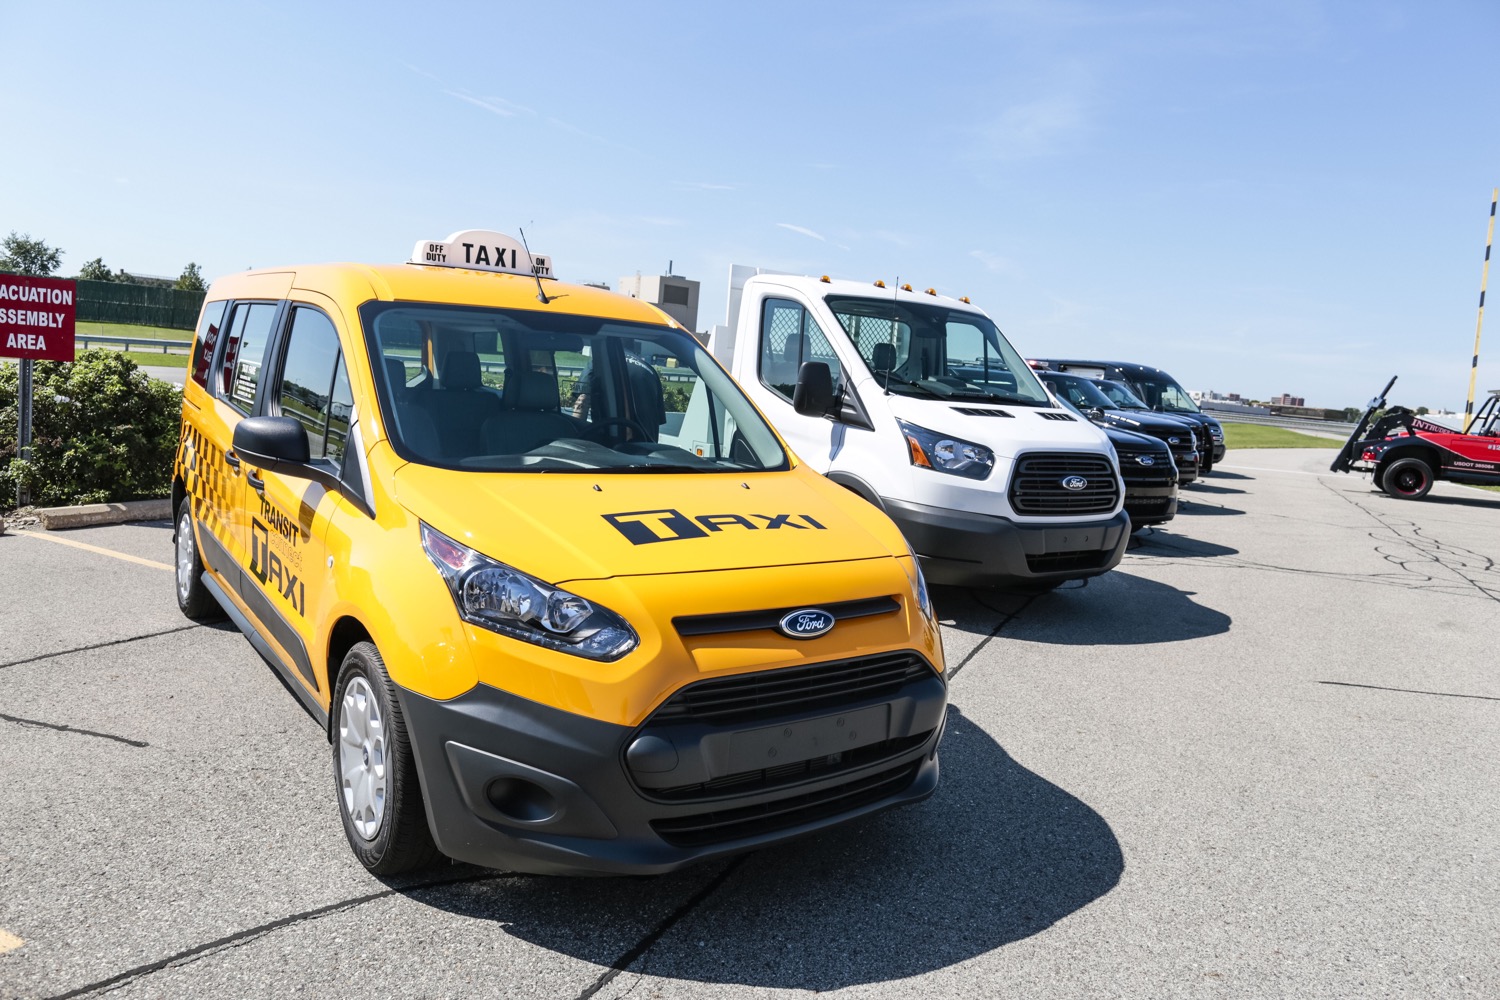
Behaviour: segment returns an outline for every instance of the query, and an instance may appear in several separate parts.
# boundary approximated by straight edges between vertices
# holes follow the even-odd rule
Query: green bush
[[[73,363],[36,361],[34,368],[32,460],[26,463],[17,458],[19,364],[0,364],[0,510],[13,505],[18,485],[28,485],[33,503],[42,506],[121,501],[169,496],[175,448],[179,437],[181,394],[174,385],[147,377],[130,359],[110,350],[82,351]]]

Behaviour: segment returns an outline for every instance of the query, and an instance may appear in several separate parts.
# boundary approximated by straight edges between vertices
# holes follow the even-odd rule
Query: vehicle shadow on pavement
[[[1216,469],[1216,470],[1205,475],[1211,475],[1214,479],[1239,480],[1253,480],[1254,477],[1246,475]]]
[[[1146,644],[1190,640],[1227,632],[1232,624],[1231,616],[1191,600],[1196,594],[1117,569],[1103,576],[1068,583],[1052,592],[1029,598],[1002,591],[963,591],[945,588],[934,595],[941,620],[966,632],[991,636],[1003,627],[1002,637],[1047,644],[1072,645]],[[1209,543],[1182,539],[1191,546],[1213,546]]]
[[[629,972],[696,982],[821,991],[916,976],[971,959],[1044,930],[1114,889],[1124,870],[1124,855],[1108,823],[1084,802],[1019,765],[985,732],[951,706],[942,750],[943,780],[933,799],[738,860],[722,884],[683,912],[680,903],[695,896],[680,875],[654,879],[534,879],[531,899],[484,882],[420,896],[425,902],[464,916],[495,921],[515,938],[609,968],[622,957],[614,933],[624,912],[639,916],[643,907],[658,906],[668,921],[657,938],[627,966]],[[705,885],[725,867],[719,864],[696,882]],[[677,900],[663,901],[659,888],[672,888]]]
[[[1179,506],[1177,512],[1177,516],[1209,516],[1242,515],[1245,511],[1220,504],[1210,500],[1201,500],[1179,495]]]
[[[1246,494],[1246,490],[1235,487],[1213,485],[1205,482],[1200,479],[1182,488],[1198,493],[1219,494]]]
[[[1149,528],[1132,536],[1127,551],[1134,554],[1180,558],[1186,557],[1201,558],[1237,555],[1240,550],[1216,543],[1181,535],[1172,534],[1157,528]]]
[[[1372,489],[1370,495],[1390,504],[1404,508],[1409,506],[1434,505],[1453,506],[1495,510],[1500,508],[1500,492],[1491,493],[1492,499],[1477,492],[1474,496],[1430,493],[1420,500],[1414,501],[1391,497],[1380,490]]]

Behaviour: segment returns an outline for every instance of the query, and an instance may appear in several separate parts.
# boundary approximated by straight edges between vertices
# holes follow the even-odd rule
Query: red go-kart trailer
[[[1396,380],[1394,376],[1379,396],[1371,400],[1367,410],[1330,467],[1333,472],[1372,471],[1374,484],[1392,497],[1403,499],[1419,499],[1427,495],[1436,479],[1480,485],[1500,485],[1500,390],[1493,391],[1470,423],[1466,434],[1425,419],[1402,406],[1391,406],[1370,426],[1374,414],[1386,404],[1385,398]]]

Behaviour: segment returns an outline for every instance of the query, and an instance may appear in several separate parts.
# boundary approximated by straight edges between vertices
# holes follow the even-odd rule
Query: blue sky
[[[175,276],[190,259],[212,276],[248,267],[331,260],[398,261],[418,241],[473,227],[526,232],[565,280],[603,280],[673,269],[703,282],[700,327],[721,322],[730,263],[910,283],[974,298],[1027,355],[1105,356],[1160,365],[1188,386],[1263,397],[1286,391],[1327,407],[1359,404],[1397,373],[1394,402],[1461,408],[1466,391],[1491,190],[1500,182],[1495,76],[1500,3],[1116,2],[357,4],[45,4],[0,0],[0,49],[6,53],[0,97],[0,232],[26,231],[64,249],[63,274],[100,255],[111,267]],[[1500,388],[1500,314],[1491,316],[1478,389]]]

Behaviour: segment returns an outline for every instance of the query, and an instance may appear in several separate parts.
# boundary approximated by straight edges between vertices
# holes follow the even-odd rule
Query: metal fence
[[[82,334],[76,334],[75,339],[75,346],[86,351],[93,344],[105,345],[127,352],[134,350],[141,352],[159,350],[162,354],[179,353],[187,353],[191,348],[192,340],[164,340],[152,338],[137,338]]]

